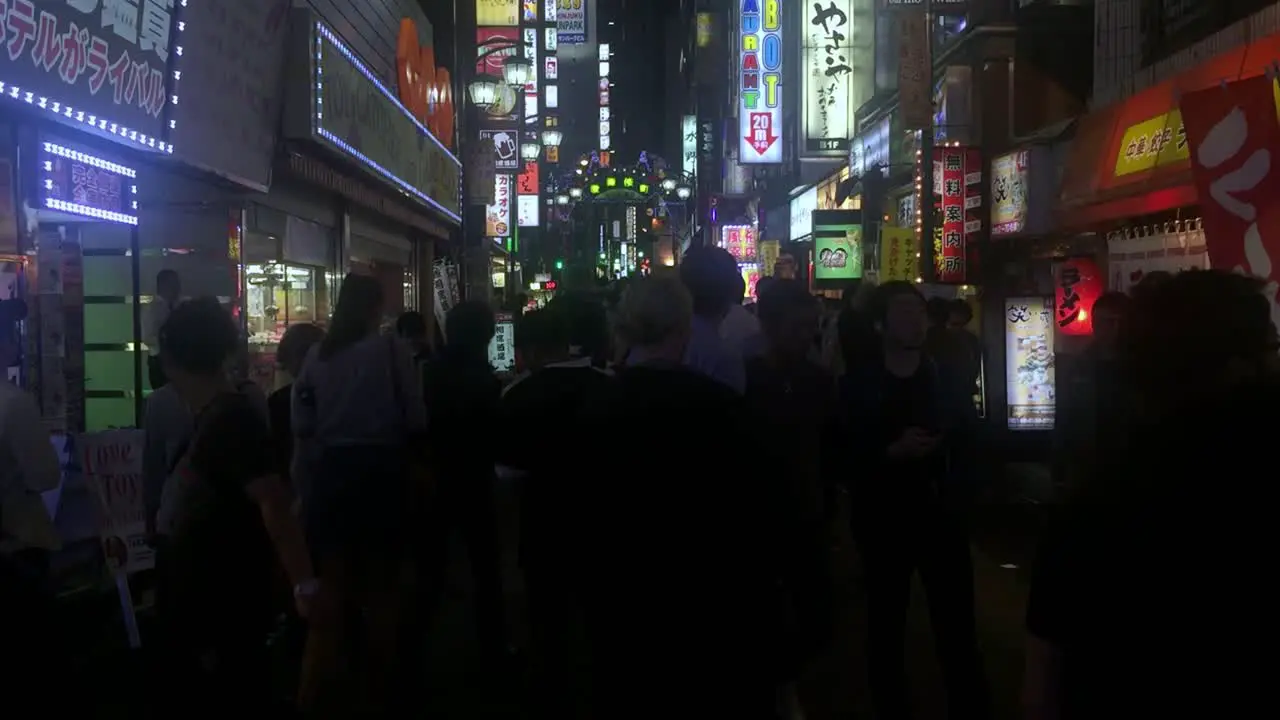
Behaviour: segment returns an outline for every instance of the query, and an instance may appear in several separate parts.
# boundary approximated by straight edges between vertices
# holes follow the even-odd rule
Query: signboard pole
[[[935,142],[934,136],[933,115],[931,110],[928,123],[921,133],[921,184],[919,201],[922,215],[921,249],[924,261],[921,268],[922,278],[927,282],[933,282],[937,280],[936,261],[934,251],[934,238],[937,219],[933,205],[935,180],[933,159]],[[932,21],[933,0],[925,0],[922,11],[925,17],[926,35],[926,52],[930,99],[932,103],[933,83],[934,39]]]

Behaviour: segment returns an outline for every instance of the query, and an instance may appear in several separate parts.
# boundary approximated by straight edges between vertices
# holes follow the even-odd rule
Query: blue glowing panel
[[[0,98],[40,109],[128,145],[171,154],[173,145],[165,141],[170,123],[165,110],[176,101],[182,36],[186,26],[181,17],[188,0],[133,0],[101,3],[96,0],[70,0],[61,3],[48,0],[0,0],[0,35],[5,40],[0,47]]]
[[[313,92],[314,111],[312,128],[315,138],[356,160],[406,195],[426,204],[456,222],[460,222],[460,195],[461,165],[457,158],[424,127],[340,40],[326,25],[314,23]]]
[[[131,168],[54,143],[44,141],[41,172],[44,192],[44,206],[52,210],[130,225],[137,225],[136,171]]]

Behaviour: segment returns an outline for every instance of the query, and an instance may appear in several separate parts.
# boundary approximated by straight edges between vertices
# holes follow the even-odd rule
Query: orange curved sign
[[[397,48],[397,67],[398,93],[402,103],[418,121],[422,123],[446,147],[452,149],[455,114],[451,75],[447,68],[436,66],[433,47],[421,48],[418,31],[413,19],[406,18],[401,20]]]

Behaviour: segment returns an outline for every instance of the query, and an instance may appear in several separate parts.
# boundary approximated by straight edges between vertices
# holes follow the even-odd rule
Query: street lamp
[[[477,76],[468,86],[470,97],[473,104],[480,107],[490,107],[496,102],[500,85],[502,84],[502,80],[493,76],[483,74]]]
[[[691,196],[692,192],[691,188],[685,185],[681,185],[676,188],[676,193],[677,197],[681,200],[687,200]]]
[[[508,57],[503,60],[503,78],[506,84],[517,87],[524,87],[530,80],[532,69],[532,64],[529,60],[519,57]]]
[[[541,149],[537,143],[530,142],[521,145],[521,156],[527,161],[536,161],[540,155]]]
[[[556,196],[556,203],[561,206],[569,205],[570,201],[570,197],[564,194],[560,194]],[[578,194],[580,197],[580,190]]]
[[[559,147],[563,138],[562,132],[558,130],[544,130],[542,133],[542,142],[547,147]]]
[[[582,188],[578,187],[571,187],[569,190],[569,195],[572,199],[577,200],[581,199],[583,193]]]
[[[661,185],[662,189],[666,192],[671,192],[676,189],[677,183],[675,179],[671,178],[666,178],[662,180]]]

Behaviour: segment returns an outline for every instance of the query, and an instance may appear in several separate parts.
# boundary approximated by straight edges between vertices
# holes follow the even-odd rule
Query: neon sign
[[[741,0],[741,34],[739,86],[738,91],[740,134],[739,151],[739,162],[743,164],[768,164],[782,162],[781,124],[781,76],[783,52],[781,32],[781,0]]]
[[[136,171],[123,165],[51,142],[43,142],[42,176],[45,208],[130,225],[138,225]]]

